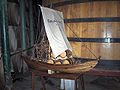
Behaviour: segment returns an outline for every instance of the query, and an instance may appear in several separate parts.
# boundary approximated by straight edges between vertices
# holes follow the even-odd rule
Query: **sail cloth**
[[[62,12],[48,8],[40,6],[42,14],[43,19],[46,32],[50,45],[50,46],[55,57],[56,57],[66,50],[70,50],[72,53],[72,48],[66,36],[64,23],[63,19],[63,15]]]

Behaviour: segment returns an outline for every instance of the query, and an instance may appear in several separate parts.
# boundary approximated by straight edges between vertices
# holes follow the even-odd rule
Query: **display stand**
[[[80,77],[81,83],[81,90],[85,90],[84,85],[84,83],[83,74],[72,74],[68,73],[70,74],[66,73],[58,73],[48,74],[47,72],[39,71],[32,71],[32,90],[35,90],[35,79],[34,81],[35,77],[36,76],[40,76],[41,78],[42,86],[42,90],[46,90],[45,87],[44,78],[42,77],[48,77],[55,78],[66,79],[75,80],[75,90],[77,90],[77,79],[79,79]]]

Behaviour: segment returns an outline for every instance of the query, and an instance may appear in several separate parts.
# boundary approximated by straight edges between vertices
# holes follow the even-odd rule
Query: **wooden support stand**
[[[80,77],[82,90],[85,90],[84,85],[84,83],[83,74],[73,74],[63,73],[59,73],[49,74],[46,72],[36,71],[32,71],[32,90],[36,90],[34,89],[35,87],[35,81],[34,80],[35,76],[41,76],[41,78],[42,86],[43,90],[45,90],[45,85],[43,76],[44,77],[45,76],[46,77],[57,78],[68,79],[75,80],[75,90],[77,90],[77,79],[79,79]]]

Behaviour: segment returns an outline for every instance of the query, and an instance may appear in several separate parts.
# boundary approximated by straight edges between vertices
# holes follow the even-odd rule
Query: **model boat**
[[[43,61],[36,59],[38,58],[33,58],[30,56],[26,55],[22,55],[22,56],[29,67],[30,67],[37,70],[46,70],[44,71],[50,70],[63,72],[70,73],[83,73],[90,70],[95,67],[98,62],[98,60],[91,61],[87,61],[83,63],[71,64],[50,64],[45,62],[41,62]]]
[[[64,24],[62,12],[58,11],[48,8],[42,7],[40,5],[41,10],[44,23],[46,33],[49,43],[50,46],[55,60],[59,55],[63,55],[64,57],[64,52],[67,51],[72,52],[72,48],[66,36]],[[37,70],[49,70],[62,72],[71,73],[82,73],[88,71],[94,67],[95,67],[98,62],[98,60],[89,61],[82,63],[77,62],[77,60],[74,60],[74,63],[65,63],[63,64],[59,62],[59,63],[57,61],[57,64],[52,63],[44,62],[45,60],[37,58],[33,58],[30,56],[26,55],[22,55],[22,56],[29,67],[33,68]],[[71,53],[66,56],[68,56],[67,59],[71,59],[72,58],[72,54]],[[45,49],[44,47],[43,49]],[[59,61],[59,59],[57,60]]]

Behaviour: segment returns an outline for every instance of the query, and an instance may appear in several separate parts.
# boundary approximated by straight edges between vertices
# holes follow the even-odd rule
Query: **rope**
[[[90,52],[90,54],[91,52],[93,56],[97,59],[99,58],[93,53],[92,49],[90,49],[87,45],[83,43],[83,44]],[[76,33],[73,31],[69,25],[66,26],[70,29],[70,32],[71,30],[73,34],[77,37],[78,37]],[[57,15],[59,15],[61,19],[63,19],[59,14]],[[79,38],[79,39],[81,42],[83,41]],[[99,55],[99,57],[100,57],[100,56]]]
[[[89,51],[97,60],[100,60],[101,56],[97,57],[93,52],[93,50],[89,48],[86,44],[83,43],[83,44]],[[69,25],[66,26],[73,32],[73,34],[77,37],[78,37],[76,33],[71,29]],[[52,8],[52,1],[50,0],[50,8]],[[83,41],[79,38],[79,39],[81,42]],[[64,19],[61,17],[60,15],[61,19]],[[58,13],[58,15],[59,15],[59,14]],[[76,57],[76,54],[75,55]]]
[[[92,51],[86,44],[83,44],[90,51],[90,53],[92,53],[95,58],[98,59],[97,57]],[[70,26],[67,24],[68,29],[69,28],[77,38],[78,37],[77,34],[70,28]],[[50,8],[52,8],[52,1],[50,0],[50,3],[51,3]],[[58,14],[60,16],[61,19],[64,19]],[[82,42],[82,40],[80,38],[79,39]],[[76,57],[76,53],[74,52]],[[73,50],[74,51],[74,50]]]
[[[97,57],[87,45],[83,43],[83,45],[94,55],[97,59]],[[78,37],[76,33],[70,28],[71,27],[67,25],[69,28],[73,33],[76,37]],[[83,41],[79,38],[79,39],[81,42]]]

